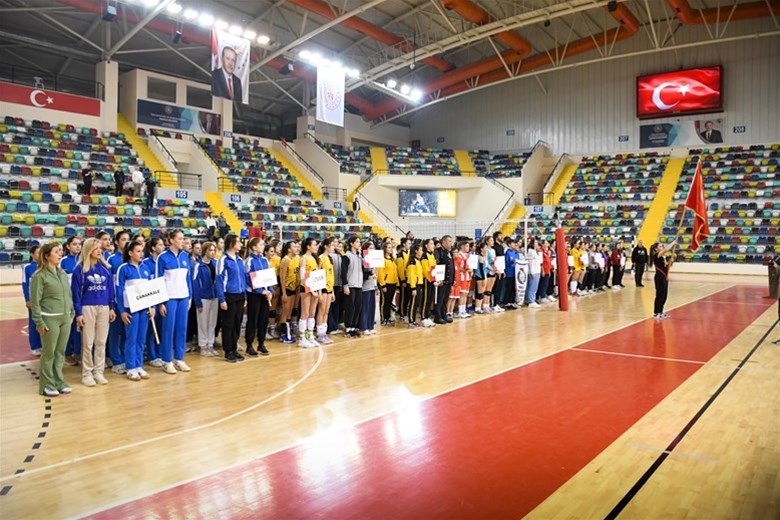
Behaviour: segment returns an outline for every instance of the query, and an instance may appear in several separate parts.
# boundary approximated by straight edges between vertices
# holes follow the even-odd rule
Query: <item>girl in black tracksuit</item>
[[[655,268],[655,274],[654,279],[656,291],[656,295],[654,305],[654,318],[662,319],[670,316],[662,311],[668,295],[668,275],[670,266],[673,263],[674,249],[678,243],[676,239],[666,247],[657,242],[651,247],[651,260]],[[668,256],[667,253],[671,251],[673,253]]]

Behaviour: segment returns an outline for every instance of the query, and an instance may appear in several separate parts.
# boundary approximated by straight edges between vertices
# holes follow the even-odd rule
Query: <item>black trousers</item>
[[[399,295],[398,302],[398,316],[403,317],[408,316],[409,296],[408,291],[408,287],[406,283],[399,280],[399,284],[397,290]]]
[[[642,284],[642,280],[643,274],[645,270],[645,264],[643,263],[638,263],[636,264],[635,265],[635,282],[637,286],[640,286],[644,284]]]
[[[424,284],[421,288],[423,293],[421,303],[421,318],[425,319],[431,316],[433,304],[436,292],[436,287],[433,282],[426,280],[425,279]]]
[[[420,314],[420,310],[422,298],[422,286],[417,286],[416,289],[412,289],[407,286],[409,293],[408,306],[409,304],[409,315],[410,323],[415,323]],[[413,291],[417,293],[414,296],[412,293]]]
[[[344,298],[343,291],[341,286],[333,286],[334,301],[331,303],[327,320],[328,328],[327,332],[330,333],[339,329],[339,324],[343,322],[343,306]]]
[[[506,275],[497,274],[494,285],[492,291],[492,298],[491,307],[501,304],[505,301],[504,300],[506,289],[505,290],[506,284]]]
[[[245,293],[226,293],[225,297],[227,305],[227,310],[223,311],[222,320],[222,329],[223,349],[226,356],[232,353],[237,353],[237,341],[239,337],[245,299]]]
[[[268,299],[264,294],[252,293],[248,293],[247,306],[247,321],[245,333],[245,338],[247,349],[253,346],[256,337],[258,347],[264,345],[265,338],[268,326],[270,310]]]
[[[344,319],[345,327],[349,329],[357,329],[359,325],[359,319],[362,306],[362,288],[349,288],[349,295],[344,294]]]
[[[442,284],[436,288],[436,296],[434,306],[434,316],[436,320],[446,320],[447,314],[447,305],[452,287],[452,284]]]
[[[380,288],[380,294],[381,316],[382,320],[390,320],[392,312],[392,305],[396,290],[396,284],[387,284]]]
[[[188,312],[187,327],[185,342],[190,342],[197,334],[197,311],[195,305],[191,305]]]
[[[123,184],[117,184],[119,183],[115,184],[115,196],[118,197],[122,195],[123,191]]]
[[[656,293],[654,305],[654,314],[662,313],[668,296],[668,281],[661,273],[656,273],[654,277]]]
[[[612,286],[618,285],[622,285],[623,269],[619,266],[612,266]]]

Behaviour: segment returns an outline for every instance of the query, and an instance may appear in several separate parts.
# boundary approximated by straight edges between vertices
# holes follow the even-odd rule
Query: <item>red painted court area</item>
[[[102,512],[93,518],[205,517],[260,518],[519,518],[532,510],[716,354],[772,304],[758,287],[735,287],[674,310],[672,318],[659,322],[649,319],[565,351],[369,421],[352,428],[321,432],[301,445]],[[616,355],[609,353],[626,353],[670,359]]]

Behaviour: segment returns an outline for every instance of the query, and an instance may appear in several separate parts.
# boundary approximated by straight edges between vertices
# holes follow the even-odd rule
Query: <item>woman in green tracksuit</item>
[[[39,388],[41,394],[49,397],[70,393],[71,389],[64,380],[63,369],[66,347],[70,333],[71,322],[74,318],[74,309],[71,290],[67,275],[59,266],[62,255],[62,248],[59,242],[54,241],[44,245],[40,248],[38,268],[32,278],[30,286],[30,302],[33,321],[41,336],[42,342]]]

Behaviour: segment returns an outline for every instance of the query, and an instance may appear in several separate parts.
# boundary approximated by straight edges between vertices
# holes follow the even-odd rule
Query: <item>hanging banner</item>
[[[100,100],[98,99],[68,94],[51,90],[47,90],[8,83],[0,82],[0,101],[46,109],[96,116],[100,116],[101,110]],[[55,118],[60,116],[51,116]]]
[[[677,121],[673,123],[661,123],[640,125],[640,148],[647,148],[677,146],[704,146],[712,144],[723,144],[726,131],[724,118],[700,119],[684,121]]]
[[[137,103],[137,117],[138,123],[202,134],[220,135],[221,119],[220,115],[195,109],[176,106],[147,100],[139,99]]]
[[[211,92],[213,96],[229,99],[245,104],[249,104],[249,94],[248,90],[249,80],[251,45],[249,40],[215,28],[212,32],[212,83]]]
[[[525,301],[525,295],[527,283],[527,271],[528,267],[526,258],[522,255],[514,261],[516,266],[515,273],[516,299],[516,303],[521,303]]]
[[[340,127],[344,127],[344,109],[345,75],[344,70],[340,68],[333,68],[322,66],[317,67],[317,98],[316,119]]]

